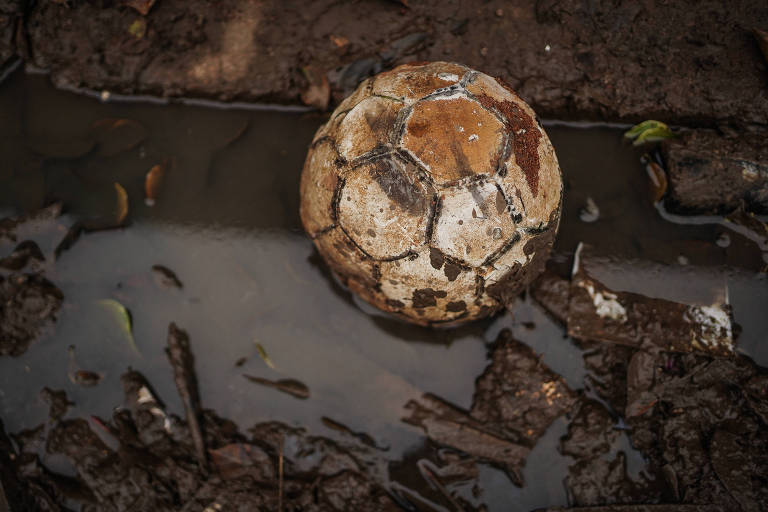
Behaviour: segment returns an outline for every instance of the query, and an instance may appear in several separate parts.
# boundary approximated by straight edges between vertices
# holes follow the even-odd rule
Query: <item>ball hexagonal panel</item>
[[[344,116],[339,125],[337,143],[341,156],[348,160],[352,160],[378,147],[384,146],[390,143],[390,136],[398,112],[403,106],[403,102],[376,96],[372,96],[362,100]]]
[[[433,230],[432,246],[455,258],[462,260],[475,267],[481,266],[498,254],[515,234],[515,223],[510,212],[510,208],[504,195],[494,182],[489,181],[462,187],[453,187],[441,192],[438,211]]]
[[[373,258],[379,260],[400,257],[424,244],[431,211],[434,192],[432,186],[413,165],[390,155],[366,163],[353,170],[347,177],[340,196],[338,208],[338,219],[345,232],[354,240],[357,245]]]
[[[495,115],[484,108],[477,102],[460,93],[427,99],[416,103],[406,121],[402,137],[402,147],[409,152],[423,165],[437,184],[441,185],[478,174],[491,175],[496,172],[505,142],[504,126]]]

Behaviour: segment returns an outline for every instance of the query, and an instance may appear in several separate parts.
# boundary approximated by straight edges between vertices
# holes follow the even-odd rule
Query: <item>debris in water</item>
[[[73,344],[68,347],[69,362],[68,365],[68,377],[73,384],[79,385],[85,387],[92,387],[98,385],[103,378],[102,374],[90,371],[80,369],[75,357],[75,348]]]
[[[153,265],[152,270],[157,282],[163,286],[181,289],[184,285],[182,283],[173,271],[166,267],[161,265]]]
[[[185,331],[179,328],[172,322],[169,327],[166,353],[174,373],[174,378],[179,395],[184,405],[187,421],[200,468],[203,472],[207,472],[208,466],[204,437],[200,423],[201,413],[200,400],[194,366],[194,360],[189,341],[189,337]]]
[[[128,197],[127,193],[123,187],[119,183],[115,182],[114,187],[116,191],[117,197],[116,217],[116,221],[117,225],[121,225],[125,220],[128,214],[129,208]]]
[[[274,364],[268,355],[262,344],[258,342],[254,342],[258,353],[261,358],[270,369],[276,369]]]
[[[98,151],[100,155],[109,157],[132,149],[139,145],[146,137],[146,130],[139,122],[128,119],[105,118],[94,122],[92,126],[95,139],[98,145]],[[106,101],[109,97],[109,93],[102,93],[102,99]]]
[[[113,299],[102,299],[97,301],[97,304],[109,311],[127,338],[132,349],[139,355],[141,354],[135,342],[132,331],[132,318],[129,310],[119,302]]]
[[[147,173],[145,179],[145,204],[148,206],[153,206],[156,200],[168,165],[166,160],[164,162],[153,166]]]
[[[676,136],[665,123],[654,120],[646,120],[634,126],[624,133],[624,138],[634,139],[633,145],[637,146],[647,142],[653,142],[671,138]]]
[[[590,246],[580,244],[576,252],[571,282],[569,306],[567,323],[569,335],[579,339],[604,341],[637,347],[644,343],[649,343],[660,349],[678,352],[701,352],[716,356],[732,356],[734,351],[734,337],[731,316],[731,310],[724,285],[720,285],[715,296],[709,298],[709,303],[691,301],[683,302],[665,299],[671,291],[662,287],[654,296],[645,296],[639,293],[611,289],[596,277],[601,271],[601,267],[622,269],[625,276],[634,275],[636,280],[654,280],[653,274],[648,272],[641,274],[638,268],[596,256]],[[657,274],[656,281],[668,279],[668,275],[660,279]],[[629,280],[624,279],[624,285],[628,285]]]
[[[600,212],[598,207],[592,197],[587,197],[586,201],[586,205],[580,210],[579,215],[581,221],[588,223],[594,222],[599,219]]]
[[[274,381],[265,378],[244,374],[242,376],[250,381],[258,384],[276,389],[300,399],[305,399],[309,398],[310,394],[309,388],[306,385],[299,381],[294,379],[281,379]]]

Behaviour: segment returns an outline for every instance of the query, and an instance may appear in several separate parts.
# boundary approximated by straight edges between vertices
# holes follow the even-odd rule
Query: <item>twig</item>
[[[194,360],[189,343],[189,338],[186,332],[179,328],[172,322],[169,327],[166,353],[174,372],[174,378],[176,386],[185,408],[187,422],[194,445],[200,469],[205,473],[209,472],[205,444],[199,419],[201,411],[200,402],[194,368]]]
[[[278,512],[283,512],[283,495],[284,473],[284,441],[285,437],[283,433],[281,438],[280,445],[279,463],[278,467],[279,477],[279,485],[278,508]]]

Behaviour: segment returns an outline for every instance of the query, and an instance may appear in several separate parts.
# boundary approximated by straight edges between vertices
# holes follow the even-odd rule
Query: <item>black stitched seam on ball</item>
[[[434,234],[435,224],[438,218],[442,208],[442,201],[439,196],[439,194],[435,193],[432,201],[431,208],[431,213],[427,224],[425,242],[427,245],[431,245],[433,241],[432,238]]]
[[[403,108],[399,111],[395,119],[395,123],[392,132],[392,136],[391,140],[394,145],[399,148],[402,147],[402,140],[404,136],[406,126],[409,118],[413,111],[414,104]]]
[[[469,187],[484,184],[490,177],[486,174],[472,174],[474,175],[467,176],[442,184],[436,184],[436,187],[441,190],[453,188]]]
[[[330,136],[328,135],[324,135],[310,144],[310,149],[314,149],[315,148],[322,143],[326,141],[330,141],[332,147],[337,154],[339,153],[336,150],[335,143],[334,139]]]
[[[352,160],[352,168],[354,169],[366,163],[372,162],[386,156],[393,154],[393,148],[388,145],[377,145],[372,149]]]
[[[339,117],[343,115],[346,116],[350,111],[354,109],[354,106],[348,109],[344,110],[343,110],[339,112],[333,117],[333,121],[336,121]]]
[[[331,231],[336,227],[337,227],[336,223],[332,223],[332,224],[319,230],[310,236],[310,238],[314,240],[318,237],[323,235]]]
[[[410,164],[416,167],[416,172],[419,178],[425,181],[434,188],[438,187],[431,175],[418,160],[418,159],[407,150],[398,147],[392,154],[396,159],[400,159],[404,165]]]
[[[538,235],[544,233],[550,229],[550,225],[542,223],[537,227],[533,227],[521,228],[527,234]]]
[[[485,284],[485,279],[480,275],[476,273],[475,278],[475,297],[480,298],[484,294]]]
[[[331,218],[334,223],[339,222],[339,205],[341,200],[342,190],[346,183],[346,179],[339,177],[337,180],[336,188],[335,188],[331,203]]]
[[[398,98],[394,96],[390,96],[382,94],[377,93],[373,93],[368,97],[373,97],[385,99],[401,103],[405,103],[405,98]]]
[[[345,228],[341,222],[339,222],[338,226],[342,231],[351,243],[368,259],[375,261],[378,261],[358,244]]]
[[[459,85],[464,88],[469,84],[473,82],[479,74],[478,72],[473,70],[468,70],[463,76],[459,82]]]
[[[416,102],[429,101],[433,101],[437,98],[448,97],[454,97],[452,96],[469,98],[469,92],[458,86],[450,86],[452,87],[437,89],[437,90],[422,98]]]
[[[514,236],[509,239],[503,246],[493,253],[487,257],[481,265],[483,267],[491,265],[512,248],[516,244],[520,241],[521,237],[519,233],[516,232]]]

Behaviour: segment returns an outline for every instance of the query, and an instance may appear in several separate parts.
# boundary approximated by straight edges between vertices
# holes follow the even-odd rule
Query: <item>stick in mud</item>
[[[201,471],[208,472],[208,464],[205,445],[199,420],[201,412],[199,395],[194,367],[194,357],[189,346],[189,337],[185,331],[179,328],[172,322],[169,326],[166,354],[173,369],[176,386],[185,408],[190,434],[194,443]]]

